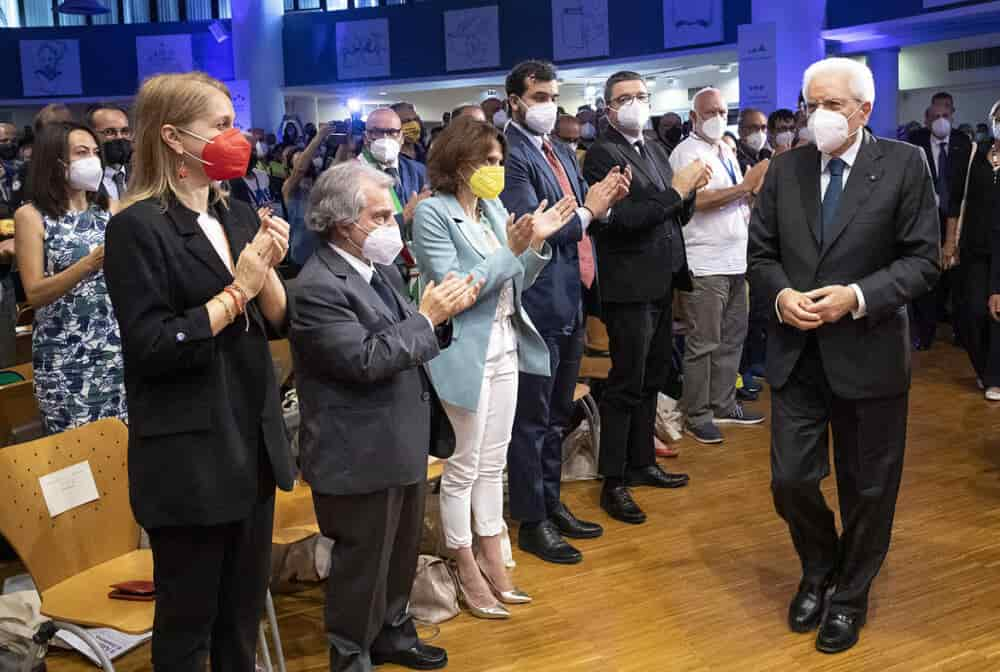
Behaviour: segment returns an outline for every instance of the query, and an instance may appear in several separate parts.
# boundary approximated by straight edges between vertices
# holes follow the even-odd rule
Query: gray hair
[[[691,101],[691,109],[697,112],[696,106],[699,98],[703,95],[714,93],[718,95],[724,106],[726,106],[726,101],[721,91],[717,88],[710,86],[703,88],[697,92],[696,92]]]
[[[369,183],[378,188],[388,189],[394,185],[394,180],[389,176],[358,160],[352,160],[334,166],[324,171],[316,181],[309,196],[309,201],[305,217],[307,229],[328,237],[330,231],[336,224],[357,222],[366,204],[363,188]]]
[[[803,76],[802,93],[804,97],[808,97],[808,91],[811,81],[817,76],[835,74],[848,76],[850,93],[856,100],[873,104],[875,99],[875,85],[872,72],[868,66],[858,61],[848,58],[834,57],[817,61],[807,68]]]

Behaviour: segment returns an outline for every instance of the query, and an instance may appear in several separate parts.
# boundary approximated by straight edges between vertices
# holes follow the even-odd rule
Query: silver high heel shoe
[[[456,566],[453,570],[458,588],[458,595],[460,603],[463,606],[474,616],[478,618],[490,620],[504,620],[512,618],[510,613],[501,603],[496,603],[487,607],[480,607],[472,603],[460,578],[460,574]]]
[[[533,598],[516,587],[509,591],[501,591],[487,572],[483,568],[477,557],[477,564],[481,572],[494,594],[502,603],[510,605],[518,605],[531,603]]]

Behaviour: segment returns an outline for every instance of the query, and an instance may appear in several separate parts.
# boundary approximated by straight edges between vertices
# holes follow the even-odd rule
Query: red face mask
[[[212,180],[223,181],[242,177],[246,172],[252,149],[250,144],[239,129],[233,128],[227,130],[209,140],[186,129],[178,127],[179,130],[205,142],[201,157],[190,155],[203,164],[206,175]]]

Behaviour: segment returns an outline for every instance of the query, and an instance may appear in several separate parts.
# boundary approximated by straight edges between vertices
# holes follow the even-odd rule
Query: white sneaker
[[[988,387],[985,392],[985,399],[989,401],[1000,401],[1000,387]]]

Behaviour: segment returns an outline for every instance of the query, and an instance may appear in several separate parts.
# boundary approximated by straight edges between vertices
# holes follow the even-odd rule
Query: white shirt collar
[[[369,262],[365,262],[331,242],[329,244],[332,249],[348,262],[347,263],[359,273],[366,283],[370,284],[375,271],[374,266]]]
[[[845,162],[848,169],[852,168],[856,160],[864,138],[864,129],[859,129],[854,142],[849,149],[842,154],[839,158]],[[823,152],[821,162],[821,172],[825,172],[828,164],[833,156]]]
[[[645,139],[642,131],[639,131],[638,135],[633,135],[623,130],[613,123],[611,122],[609,117],[609,125],[619,133],[634,147],[637,143],[645,145]]]
[[[532,133],[526,129],[516,121],[512,120],[509,123],[528,138],[536,148],[542,151],[544,140],[549,137],[546,135],[537,135]]]

